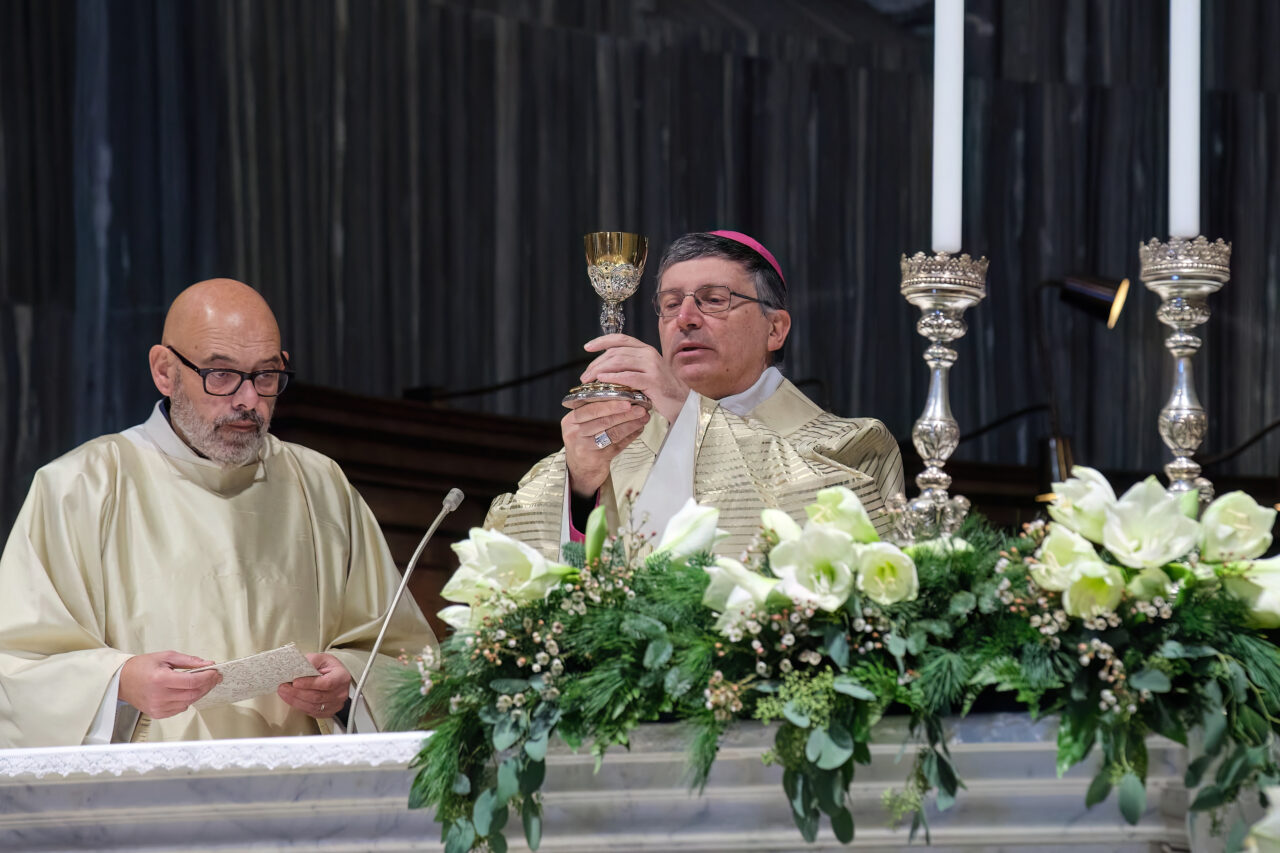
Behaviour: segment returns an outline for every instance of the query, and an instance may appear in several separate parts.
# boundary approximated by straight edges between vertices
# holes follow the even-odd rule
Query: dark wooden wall
[[[583,272],[581,234],[606,227],[643,231],[656,249],[684,231],[730,226],[758,235],[784,263],[796,305],[789,374],[838,413],[878,416],[903,437],[922,406],[926,377],[912,312],[898,294],[898,254],[928,248],[931,3],[836,0],[369,0],[2,0],[0,21],[0,521],[12,519],[34,468],[83,439],[142,420],[154,397],[144,363],[169,301],[187,283],[217,274],[239,277],[259,287],[275,306],[304,381],[365,397],[397,398],[408,387],[466,391],[570,362],[596,327],[597,308]],[[974,311],[953,378],[953,405],[964,430],[1057,393],[1080,459],[1112,470],[1155,470],[1165,458],[1153,424],[1170,380],[1152,295],[1139,289],[1114,333],[1060,304],[1045,305],[1052,365],[1037,367],[1029,317],[1041,280],[1074,271],[1136,277],[1138,241],[1165,233],[1165,0],[968,0],[964,245],[992,258],[988,299]],[[1235,241],[1234,279],[1217,297],[1197,369],[1211,418],[1210,451],[1230,446],[1279,415],[1280,260],[1280,5],[1264,0],[1205,0],[1204,232]],[[551,422],[572,370],[451,404],[456,409]],[[961,447],[960,462],[1031,465],[1046,422],[1036,414]],[[1254,448],[1222,473],[1274,473],[1276,438]],[[652,341],[656,325],[637,299],[628,328]]]

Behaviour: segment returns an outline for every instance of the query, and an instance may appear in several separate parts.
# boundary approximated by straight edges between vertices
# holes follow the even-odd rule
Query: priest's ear
[[[174,355],[166,346],[157,344],[149,350],[149,362],[151,374],[154,384],[163,396],[168,397],[172,396],[172,391],[176,383],[175,374],[176,369],[180,367]]]

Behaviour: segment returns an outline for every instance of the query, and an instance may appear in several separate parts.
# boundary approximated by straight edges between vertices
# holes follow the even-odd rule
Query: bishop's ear
[[[785,310],[778,309],[771,311],[766,315],[770,323],[770,329],[768,339],[768,351],[775,352],[782,348],[789,333],[791,325],[790,313]]]

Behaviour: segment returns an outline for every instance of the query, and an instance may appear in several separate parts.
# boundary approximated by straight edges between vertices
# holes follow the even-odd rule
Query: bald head
[[[254,462],[269,425],[276,398],[259,395],[253,381],[236,381],[235,372],[244,375],[287,368],[287,354],[281,349],[280,332],[273,312],[259,293],[242,283],[228,279],[213,279],[192,285],[176,297],[166,317],[161,342],[150,350],[151,375],[158,390],[170,400],[170,422],[177,434],[199,453],[228,467]],[[202,374],[211,372],[210,377],[229,377],[235,392],[228,394],[210,393]]]
[[[279,330],[273,313],[263,297],[248,285],[230,279],[220,278],[203,281],[186,288],[173,302],[166,317],[161,344],[181,349],[209,339],[216,341],[232,338],[268,344],[278,352],[280,348]]]

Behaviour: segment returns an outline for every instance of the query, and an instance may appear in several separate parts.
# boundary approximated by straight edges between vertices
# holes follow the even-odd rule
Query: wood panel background
[[[878,416],[903,437],[923,404],[926,376],[912,311],[898,295],[898,255],[929,248],[931,3],[917,0],[271,0],[2,0],[0,25],[0,522],[12,519],[36,467],[84,439],[143,420],[155,395],[144,364],[169,300],[191,281],[222,274],[257,285],[275,307],[304,381],[363,397],[399,398],[408,388],[460,392],[551,369],[579,357],[599,311],[584,275],[580,235],[600,228],[644,231],[655,250],[685,231],[730,226],[758,235],[783,262],[796,310],[787,372],[837,413]],[[964,246],[992,258],[988,299],[973,311],[952,381],[954,408],[964,431],[1057,393],[1079,459],[1108,469],[1155,470],[1165,459],[1153,423],[1171,380],[1153,295],[1137,288],[1115,332],[1064,306],[1045,300],[1052,365],[1038,367],[1029,316],[1043,280],[1075,271],[1137,278],[1137,242],[1165,233],[1165,0],[968,0],[966,22]],[[1264,0],[1206,0],[1204,22],[1203,231],[1235,242],[1232,282],[1216,297],[1197,371],[1212,425],[1207,451],[1230,447],[1280,415],[1277,276],[1280,269],[1280,5]],[[552,421],[572,368],[504,390],[442,401],[489,430],[488,414]],[[1047,423],[1037,414],[962,446],[960,461],[1032,465]],[[1274,475],[1280,446],[1273,436],[1220,473]],[[655,321],[638,298],[629,308],[629,330],[655,341]],[[376,421],[375,404],[353,401],[355,412]]]

